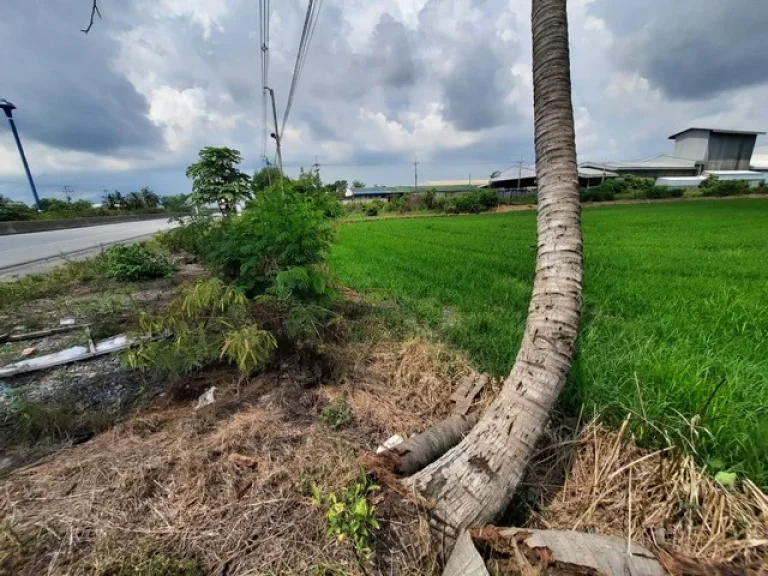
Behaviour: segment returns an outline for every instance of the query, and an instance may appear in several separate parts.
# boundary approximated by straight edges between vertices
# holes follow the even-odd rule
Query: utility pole
[[[523,163],[523,158],[521,155],[521,158],[518,164],[519,164],[518,178],[517,189],[517,193],[518,197],[520,195],[521,187],[522,169]]]
[[[73,191],[72,187],[69,185],[65,185],[63,189],[64,196],[67,203],[71,203],[72,199]]]
[[[34,199],[37,210],[41,211],[40,202],[34,181],[26,158],[14,120],[12,116],[12,111],[17,107],[10,102],[4,99],[0,99],[0,108],[2,108],[10,124],[16,143],[29,183]]]
[[[281,175],[283,175],[283,165],[281,147],[281,138],[279,131],[276,109],[274,90],[264,85],[264,89],[268,91],[271,97],[271,100],[275,130],[270,136],[275,139],[276,143],[277,156],[278,160],[278,165]]]
[[[414,169],[414,187],[416,191],[418,187],[418,168],[417,168],[419,163],[416,156],[414,156],[414,163],[413,161]]]

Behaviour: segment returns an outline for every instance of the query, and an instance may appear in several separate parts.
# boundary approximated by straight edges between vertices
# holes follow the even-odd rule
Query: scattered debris
[[[125,335],[119,335],[102,341],[91,347],[75,346],[50,354],[9,364],[0,368],[0,377],[8,377],[35,371],[47,369],[75,362],[86,360],[127,349],[138,340]]]
[[[26,333],[12,333],[0,335],[0,343],[10,342],[14,342],[37,339],[57,334],[68,332],[82,328],[84,328],[88,325],[73,325],[75,324]]]
[[[404,442],[406,440],[398,434],[394,434],[394,435],[387,439],[382,445],[378,446],[376,450],[376,454],[381,454],[387,451]]]
[[[589,574],[595,576],[664,576],[665,572],[653,552],[635,543],[616,538],[572,531],[552,530],[529,530],[510,528],[488,527],[471,531],[471,537],[464,533],[458,541],[444,572],[444,576],[490,576],[485,563],[476,548],[473,539],[489,548],[492,556],[488,563],[494,567],[493,574],[521,574],[525,576],[536,576],[549,574],[574,575]]]
[[[76,322],[75,318],[62,318],[60,321],[60,326],[75,326]]]
[[[37,350],[37,348],[33,347],[30,347],[23,349],[21,353],[21,356],[25,358],[30,356],[34,354]]]
[[[472,407],[476,397],[488,383],[491,379],[486,375],[473,372],[460,380],[455,391],[451,396],[451,400],[455,402],[454,414],[466,415]]]
[[[212,386],[203,393],[198,399],[194,407],[195,411],[215,403],[214,392],[218,389],[214,386]]]

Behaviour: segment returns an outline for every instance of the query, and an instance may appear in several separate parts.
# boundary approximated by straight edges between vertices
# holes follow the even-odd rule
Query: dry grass
[[[375,411],[360,410],[352,427],[336,433],[316,419],[328,392],[302,388],[290,374],[266,375],[246,384],[216,373],[217,399],[214,409],[195,412],[187,401],[135,417],[83,445],[70,448],[44,463],[14,472],[4,485],[0,501],[0,574],[105,574],[139,551],[198,561],[205,574],[426,574],[435,568],[426,524],[413,506],[383,491],[376,502],[384,521],[374,543],[375,561],[362,567],[347,543],[339,544],[325,534],[325,517],[311,502],[311,484],[316,483],[323,492],[336,491],[359,476],[359,456],[395,430],[416,428],[418,416],[408,411],[418,403],[420,414],[427,414],[429,401],[443,402],[451,390],[438,391],[437,378],[426,373],[440,368],[438,351],[421,342],[398,347],[387,343],[373,350],[371,359],[349,373],[343,388],[353,388],[357,378],[366,378],[364,389],[349,395],[357,408],[373,404],[375,394],[386,394],[385,384],[402,387],[419,384],[407,367],[420,372],[433,389],[429,396],[407,398],[402,389],[395,400],[383,402]]]
[[[419,339],[402,344],[355,345],[344,352],[347,368],[338,386],[315,389],[301,387],[302,375],[288,372],[264,375],[244,383],[225,370],[206,375],[218,387],[215,407],[195,412],[188,398],[137,416],[90,441],[9,476],[0,493],[0,574],[107,575],[127,559],[159,553],[171,558],[195,560],[206,574],[424,575],[437,573],[426,521],[413,504],[386,489],[375,496],[382,526],[373,543],[374,560],[362,566],[347,543],[340,544],[325,534],[325,517],[312,503],[311,483],[328,493],[351,483],[360,472],[360,457],[393,433],[410,434],[440,420],[451,411],[450,394],[469,367],[460,359]],[[572,528],[633,539],[650,546],[658,545],[691,557],[747,564],[768,562],[768,499],[748,481],[733,489],[724,489],[686,458],[670,450],[651,452],[637,448],[626,434],[627,427],[615,433],[590,423],[575,438],[567,426],[549,429],[548,444],[538,453],[530,469],[527,490],[535,492],[541,503],[527,525],[543,528]],[[355,414],[353,425],[335,432],[317,419],[329,399],[344,392]],[[196,394],[210,384],[203,375],[190,379],[188,388]],[[494,391],[490,386],[480,401],[487,401]]]
[[[406,437],[438,422],[450,414],[452,407],[449,397],[462,376],[473,371],[464,360],[446,349],[431,344],[420,338],[415,338],[403,344],[393,343],[381,345],[369,353],[359,352],[357,367],[344,385],[349,392],[348,400],[355,413],[363,415],[383,429]],[[490,386],[483,393],[485,398],[493,393]]]
[[[569,529],[592,532],[633,540],[652,548],[657,546],[691,558],[742,565],[765,565],[768,561],[768,497],[747,479],[734,488],[725,488],[698,467],[691,458],[671,449],[653,451],[638,448],[627,434],[628,419],[619,431],[610,431],[593,422],[582,429],[578,436],[569,438],[555,431],[550,439],[551,445],[539,452],[530,469],[528,484],[541,495],[540,511],[530,517],[528,526],[538,528]]]

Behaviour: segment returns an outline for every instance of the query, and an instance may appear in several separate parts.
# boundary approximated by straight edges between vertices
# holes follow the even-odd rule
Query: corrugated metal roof
[[[525,179],[536,178],[536,172],[535,167],[527,166],[514,166],[503,171],[493,178],[491,178],[491,182],[511,180],[517,180],[518,178]]]
[[[705,171],[703,175],[713,175],[722,180],[761,180],[765,178],[765,176],[762,172],[756,171],[749,171],[739,170],[730,171],[716,170],[714,171]]]
[[[659,155],[637,161],[615,162],[607,162],[603,163],[597,162],[586,162],[582,164],[582,167],[601,169],[605,168],[611,170],[633,169],[640,170],[669,169],[693,169],[697,166],[695,160],[692,160],[669,155]]]
[[[674,139],[678,136],[692,130],[699,130],[717,133],[726,134],[755,135],[763,135],[767,132],[759,131],[754,131],[736,130],[715,128],[701,127],[690,127],[669,136],[669,139]]]
[[[449,187],[460,186],[482,186],[488,183],[488,179],[476,179],[472,178],[470,182],[468,179],[446,180],[435,180],[418,183],[420,188],[425,188],[449,186]]]
[[[353,195],[356,196],[381,195],[400,194],[402,193],[396,190],[392,190],[385,188],[360,188],[356,189],[353,189]]]
[[[519,178],[524,179],[536,179],[536,171],[535,167],[529,166],[523,166],[522,170],[518,167],[512,167],[502,172],[491,180],[491,182],[508,181],[513,181]],[[580,178],[593,178],[605,176],[608,177],[616,177],[619,175],[607,168],[594,168],[590,166],[578,166],[578,174]]]
[[[578,171],[579,177],[586,178],[592,178],[605,176],[610,177],[617,177],[618,174],[609,170],[600,168],[601,169],[584,166],[579,166]]]

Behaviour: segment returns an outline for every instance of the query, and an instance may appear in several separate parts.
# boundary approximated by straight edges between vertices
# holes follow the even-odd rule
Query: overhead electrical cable
[[[281,134],[284,132],[293,103],[304,65],[306,61],[314,32],[317,26],[317,22],[322,4],[322,0],[308,0],[307,10],[303,26],[292,79],[282,124],[281,130]]]

